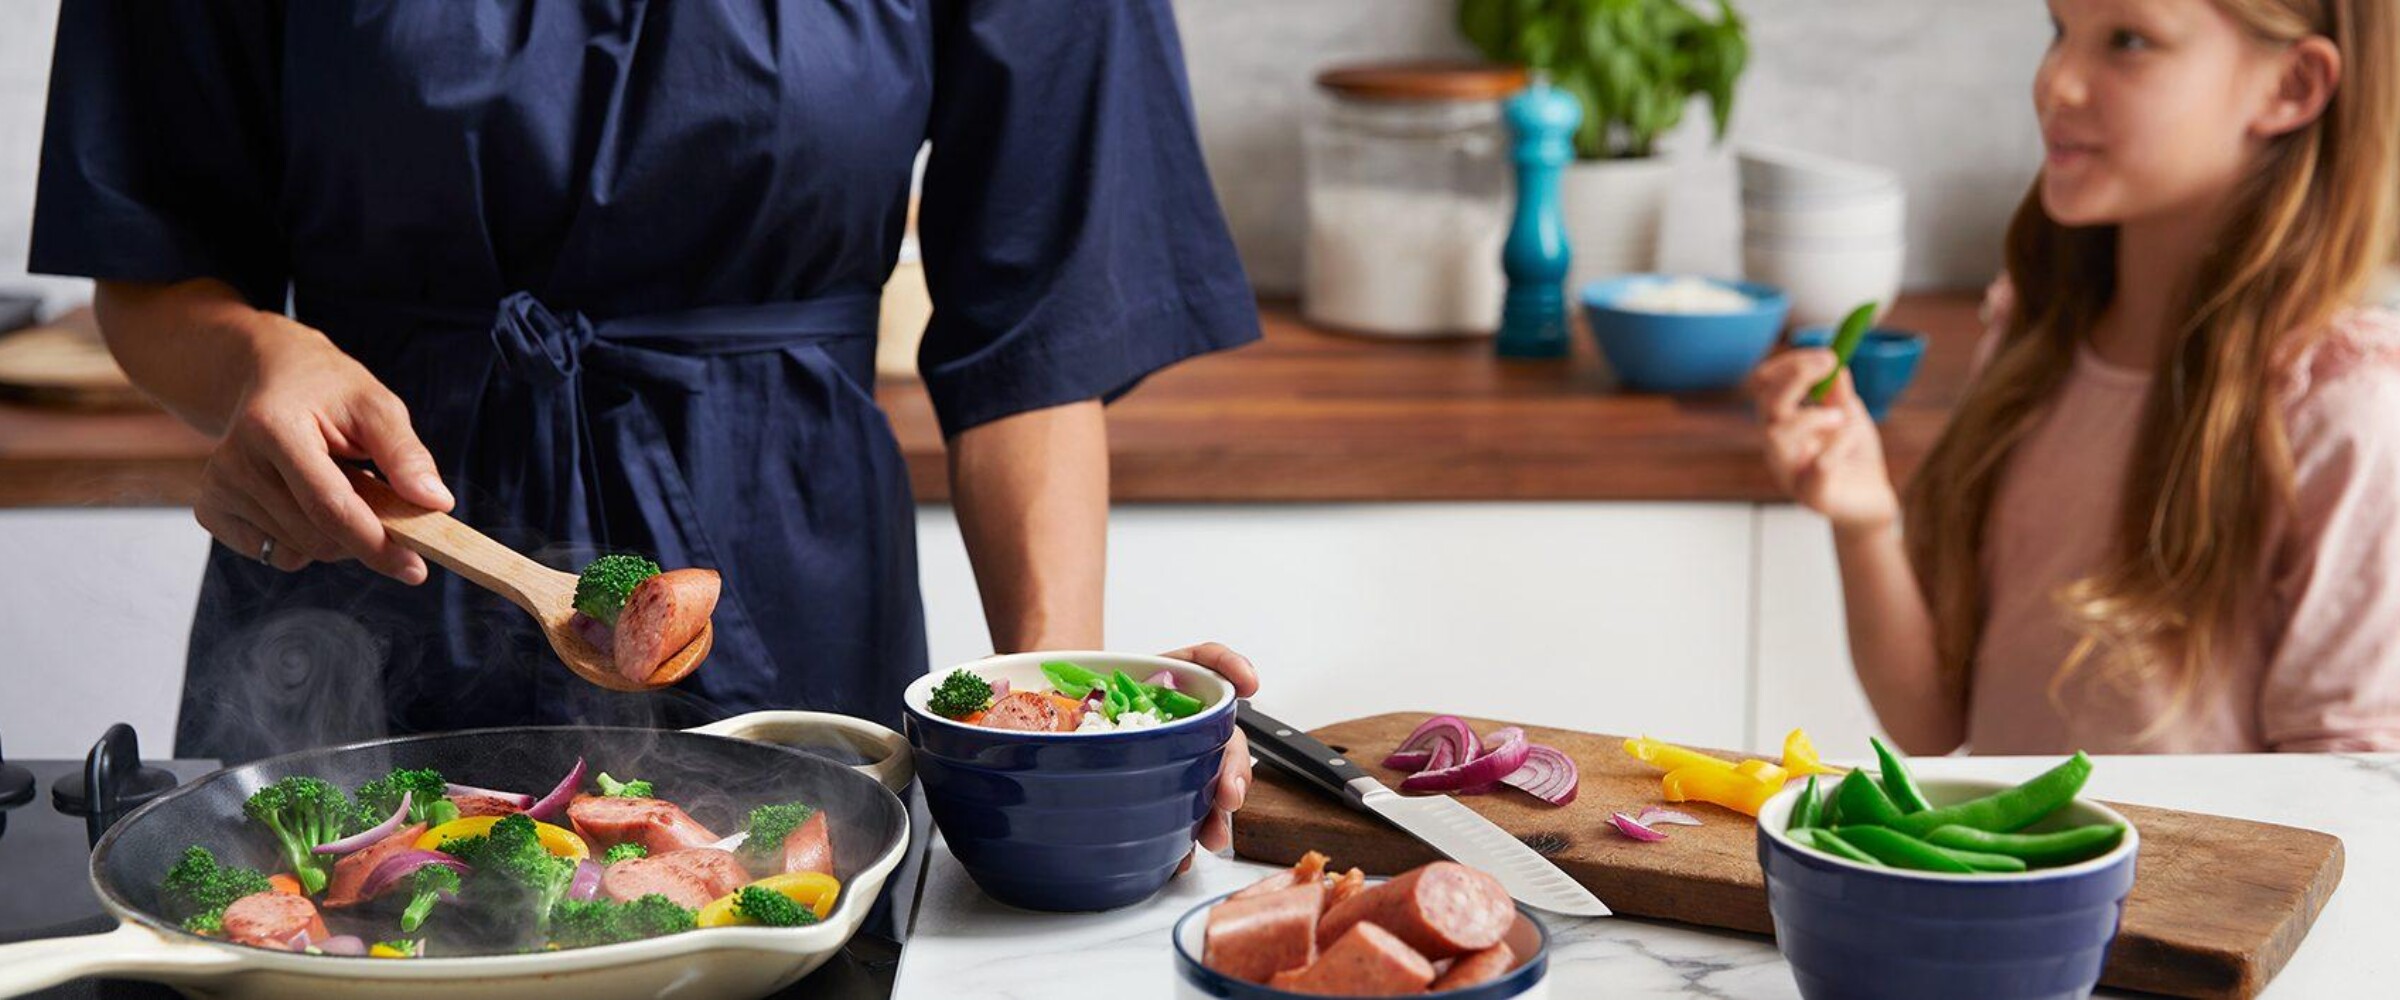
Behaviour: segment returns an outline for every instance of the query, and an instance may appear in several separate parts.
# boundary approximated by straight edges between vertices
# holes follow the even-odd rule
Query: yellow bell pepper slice
[[[423,850],[438,850],[444,841],[487,835],[503,816],[478,816],[458,819],[431,828],[417,839],[414,846]],[[578,861],[591,857],[588,845],[572,831],[551,824],[535,821],[535,827],[538,841],[551,855]]]
[[[372,958],[403,959],[416,957],[411,953],[384,943],[376,943],[370,947],[368,954]]]
[[[797,872],[773,876],[755,881],[744,888],[755,886],[773,890],[812,910],[820,920],[829,916],[837,902],[841,888],[839,880],[830,875],[816,872]],[[734,910],[734,903],[739,894],[738,890],[708,904],[698,911],[695,924],[700,927],[738,926],[752,923]]]
[[[1661,781],[1663,797],[1670,802],[1700,801],[1717,805],[1755,817],[1765,802],[1782,788],[1781,781],[1766,781],[1753,774],[1746,774],[1735,768],[1721,768],[1703,764],[1686,766],[1663,775]]]
[[[1787,735],[1783,745],[1782,766],[1790,779],[1799,779],[1814,775],[1838,775],[1846,773],[1844,769],[1826,765],[1804,730],[1796,728]]]
[[[1735,765],[1734,769],[1736,773],[1748,776],[1761,782],[1769,784],[1779,789],[1789,776],[1785,769],[1768,761],[1753,759],[1747,759]]]
[[[1671,772],[1687,767],[1698,766],[1729,770],[1735,766],[1733,762],[1643,736],[1626,739],[1624,747],[1628,754],[1665,772]]]

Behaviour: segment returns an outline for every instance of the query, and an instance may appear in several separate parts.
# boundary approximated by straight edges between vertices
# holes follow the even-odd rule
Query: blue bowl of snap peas
[[[1921,796],[1912,811],[1884,773],[1907,774],[1905,763],[1888,756],[1886,769],[1790,785],[1760,810],[1758,848],[1779,948],[1791,966],[1802,996],[1810,1000],[1945,997],[1954,1000],[2043,1000],[2088,997],[2096,985],[2134,876],[2140,834],[2118,812],[2075,795],[2091,765],[2079,755],[2022,785],[1974,779],[1901,779]]]

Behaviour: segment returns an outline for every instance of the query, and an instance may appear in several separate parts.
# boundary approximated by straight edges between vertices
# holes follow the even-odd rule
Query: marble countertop
[[[2347,851],[2345,877],[2291,963],[2263,995],[2271,999],[2376,995],[2375,983],[2400,982],[2400,756],[2400,755],[2101,757],[2089,793],[2099,798],[2206,812],[2321,830],[2341,837]],[[1274,870],[1242,861],[1203,856],[1189,874],[1143,905],[1107,914],[1051,915],[1009,909],[982,897],[936,837],[894,991],[895,1000],[949,1000],[961,997],[1036,1000],[1110,1000],[1171,996],[1172,977],[1168,928],[1186,909]],[[1799,994],[1769,938],[1636,919],[1553,920],[1553,995],[1787,1000]],[[2030,777],[2055,761],[2030,758],[1945,758],[1917,761],[1920,774],[2015,780]]]

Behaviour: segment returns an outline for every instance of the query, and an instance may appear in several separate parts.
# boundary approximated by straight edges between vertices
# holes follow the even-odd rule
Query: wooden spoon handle
[[[554,616],[562,617],[573,602],[573,577],[545,567],[446,514],[423,508],[403,499],[382,480],[356,467],[344,466],[351,483],[395,539],[413,551],[487,589],[505,597],[545,622]]]

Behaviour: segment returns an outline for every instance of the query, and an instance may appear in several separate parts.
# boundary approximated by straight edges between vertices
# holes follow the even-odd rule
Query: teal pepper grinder
[[[1507,102],[1504,113],[1514,135],[1513,155],[1516,171],[1517,207],[1501,258],[1508,283],[1496,346],[1501,357],[1539,359],[1566,357],[1569,333],[1564,284],[1572,257],[1560,203],[1559,176],[1573,155],[1572,139],[1583,113],[1578,101],[1537,74],[1532,84]]]

